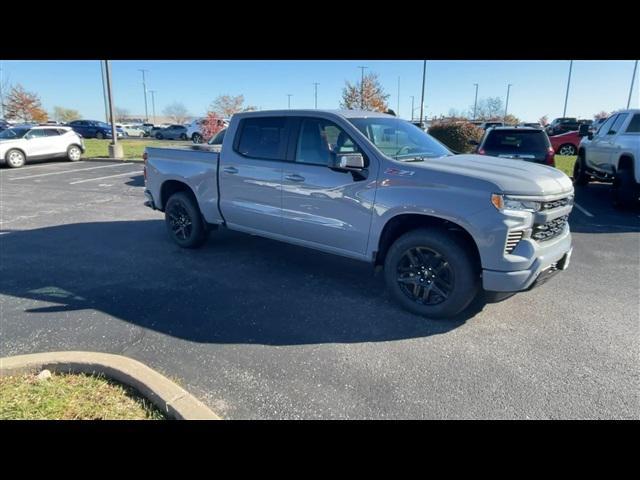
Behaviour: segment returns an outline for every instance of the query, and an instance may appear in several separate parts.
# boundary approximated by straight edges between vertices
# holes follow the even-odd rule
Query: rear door
[[[226,138],[224,148],[220,158],[219,174],[220,208],[227,225],[233,229],[250,232],[282,235],[282,179],[283,167],[286,163],[286,151],[290,120],[286,117],[255,117],[251,116],[240,120],[233,139]]]
[[[592,166],[597,169],[609,173],[613,173],[610,163],[610,158],[613,144],[612,141],[615,137],[615,129],[619,122],[621,115],[625,115],[625,119],[627,114],[617,114],[611,116],[601,127],[590,142],[588,147],[586,156],[587,164]]]

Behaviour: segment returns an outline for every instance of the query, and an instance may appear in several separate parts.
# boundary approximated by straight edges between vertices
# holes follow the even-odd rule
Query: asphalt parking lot
[[[235,232],[215,232],[202,249],[191,251],[178,248],[165,235],[163,215],[144,207],[142,163],[86,161],[75,163],[57,162],[29,165],[21,169],[0,168],[0,356],[59,350],[90,350],[122,354],[135,358],[170,376],[226,418],[640,418],[640,211],[622,212],[612,209],[607,184],[579,188],[571,222],[575,240],[571,268],[538,288],[490,305],[478,300],[469,312],[452,321],[427,320],[400,310],[385,293],[383,281],[366,264]]]

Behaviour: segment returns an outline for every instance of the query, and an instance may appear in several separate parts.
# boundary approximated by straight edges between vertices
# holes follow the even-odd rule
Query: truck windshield
[[[419,128],[409,122],[395,118],[375,117],[368,118],[350,118],[349,121],[369,139],[381,152],[390,157],[402,161],[418,161],[424,158],[434,158],[453,155],[453,153],[442,144]]]

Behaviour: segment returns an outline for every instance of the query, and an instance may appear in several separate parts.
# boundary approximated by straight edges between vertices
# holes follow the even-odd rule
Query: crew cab
[[[365,111],[282,110],[239,113],[233,116],[218,152],[208,145],[165,148],[147,147],[145,151],[145,205],[164,213],[168,235],[181,247],[194,248],[203,245],[210,231],[224,227],[367,262],[382,270],[391,296],[407,310],[429,317],[451,317],[463,311],[482,289],[491,292],[512,292],[530,289],[568,267],[572,250],[571,235],[567,219],[573,204],[574,189],[571,180],[560,170],[541,164],[477,155],[455,155],[445,146],[411,123],[390,115]]]
[[[636,206],[640,195],[640,109],[621,110],[610,116],[595,133],[589,130],[588,125],[580,126],[579,134],[582,138],[578,150],[578,157],[574,166],[573,178],[576,185],[586,185],[591,179],[613,181],[614,203],[622,207],[631,207]]]

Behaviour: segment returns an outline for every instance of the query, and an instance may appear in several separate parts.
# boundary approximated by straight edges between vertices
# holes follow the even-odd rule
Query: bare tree
[[[26,91],[19,83],[17,86],[13,87],[8,95],[6,96],[4,106],[5,118],[10,120],[27,121],[43,122],[47,121],[48,115],[42,108],[40,99],[38,95],[34,93]]]
[[[539,124],[543,126],[547,126],[549,124],[548,119],[548,115],[543,115],[538,121]]]
[[[167,106],[163,111],[164,114],[172,118],[173,122],[179,124],[184,123],[189,115],[187,108],[182,103],[178,102],[174,102]]]
[[[53,116],[55,121],[66,123],[70,122],[74,120],[80,119],[81,115],[77,110],[69,109],[59,106],[55,106]]]
[[[390,95],[384,92],[376,73],[372,72],[363,77],[362,81],[352,84],[347,81],[342,93],[341,108],[350,109],[361,109],[371,111],[387,112],[388,108],[387,101]]]
[[[492,120],[501,119],[504,112],[504,106],[500,97],[490,97],[486,98],[478,99],[476,110],[476,120],[488,121]],[[470,113],[474,111],[474,107],[472,104],[469,108]]]
[[[594,120],[597,120],[609,117],[610,113],[608,113],[605,111],[600,111],[600,112],[594,115]]]
[[[244,106],[244,102],[245,100],[243,95],[232,96],[232,95],[225,94],[217,97],[210,105],[210,110],[220,115],[224,118],[228,118],[237,113],[244,111],[252,111],[256,110],[256,106]]]
[[[114,107],[114,113],[116,121],[117,122],[121,122],[125,121],[129,114],[129,110],[125,108],[119,107]]]

